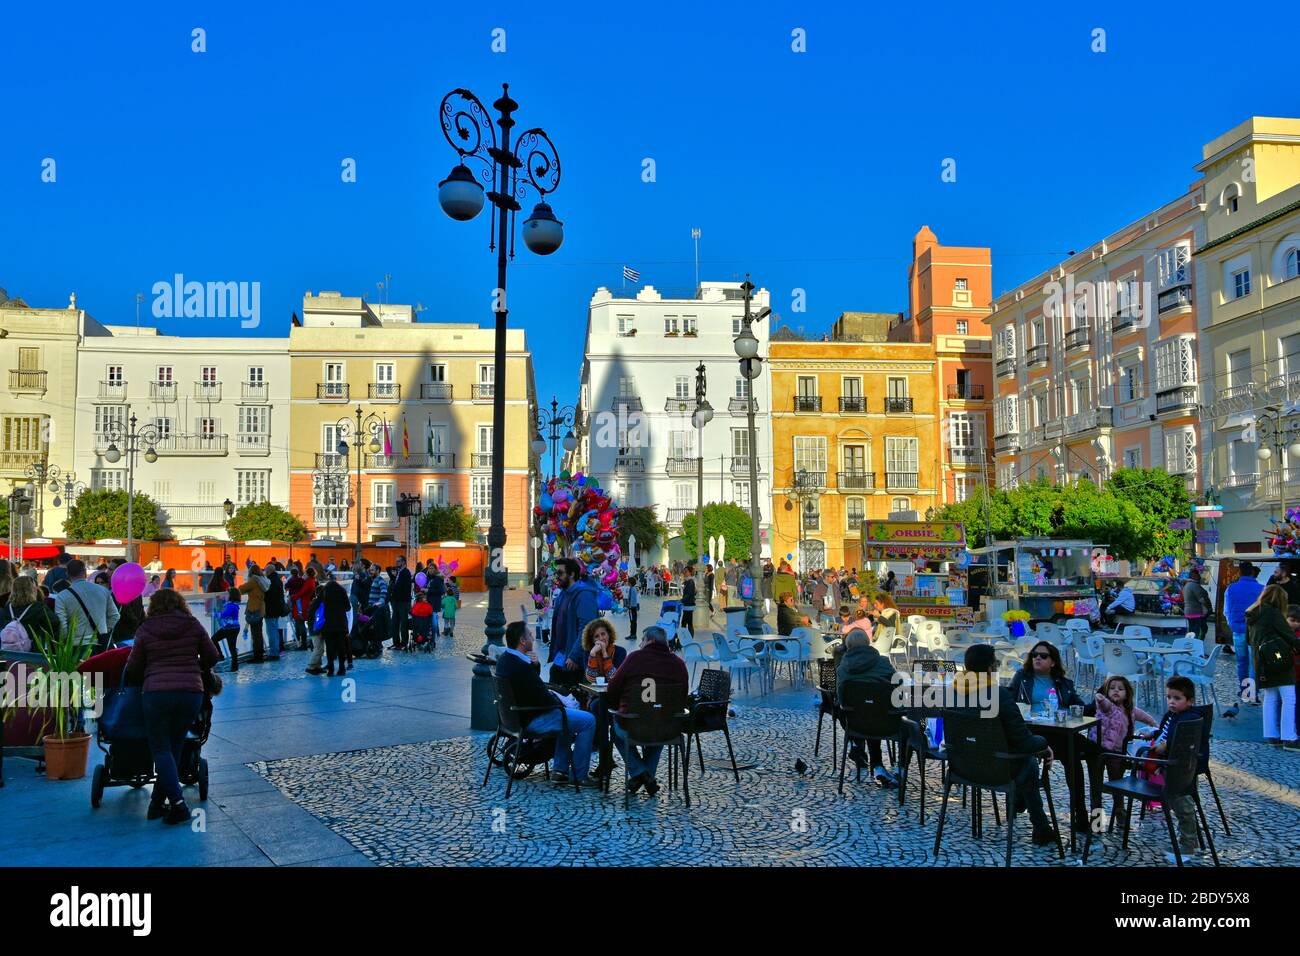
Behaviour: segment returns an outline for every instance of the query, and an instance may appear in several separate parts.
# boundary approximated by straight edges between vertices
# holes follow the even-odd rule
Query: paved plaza
[[[33,773],[30,761],[8,760],[0,803],[9,865],[399,866],[416,865],[930,865],[939,808],[938,767],[931,767],[926,823],[918,822],[915,773],[903,808],[895,793],[848,777],[843,798],[836,791],[826,726],[820,758],[813,755],[816,720],[813,691],[779,682],[775,694],[739,696],[731,726],[737,758],[745,765],[738,784],[713,761],[727,757],[722,735],[705,736],[706,773],[691,763],[691,808],[665,786],[654,800],[641,794],[623,811],[621,770],[615,773],[610,794],[554,786],[537,773],[516,785],[508,802],[500,769],[482,789],[487,734],[469,731],[470,652],[481,644],[482,595],[467,598],[455,643],[441,641],[437,654],[393,654],[374,661],[359,660],[348,681],[304,675],[305,652],[286,652],[277,663],[242,667],[217,700],[212,736],[204,752],[211,765],[211,793],[205,804],[189,798],[203,813],[189,829],[145,821],[146,791],[110,788],[96,811],[89,804],[90,781],[51,782]],[[1225,837],[1206,787],[1204,791],[1220,854],[1225,865],[1289,865],[1300,840],[1300,759],[1260,742],[1260,708],[1246,707],[1237,718],[1216,721],[1213,769],[1234,835]],[[986,802],[983,840],[972,840],[969,811],[953,800],[939,864],[1001,866],[1006,838]],[[1130,852],[1120,851],[1118,835],[1094,843],[1093,867],[1162,864],[1167,838],[1159,815],[1135,825]],[[1021,866],[1060,864],[1055,849],[1031,846],[1027,820],[1020,817],[1014,861]],[[1058,818],[1066,821],[1067,792],[1058,770],[1054,781]],[[1232,659],[1221,664],[1221,700],[1232,692]],[[644,607],[643,625],[655,617],[652,605]]]

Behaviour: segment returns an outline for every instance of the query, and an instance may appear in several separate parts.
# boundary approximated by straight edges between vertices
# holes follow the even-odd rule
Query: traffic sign
[[[1189,530],[1191,527],[1191,519],[1187,518],[1176,518],[1170,520],[1168,523],[1169,530]]]
[[[1195,535],[1195,541],[1198,543],[1217,543],[1219,540],[1219,533],[1217,529],[1205,529],[1203,530],[1198,530]]]

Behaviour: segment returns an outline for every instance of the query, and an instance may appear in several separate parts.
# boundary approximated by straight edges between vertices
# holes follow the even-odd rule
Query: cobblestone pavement
[[[747,708],[732,723],[737,757],[755,762],[736,785],[728,771],[691,769],[691,809],[665,786],[656,799],[637,795],[628,811],[622,810],[622,772],[617,770],[609,796],[587,788],[580,793],[546,782],[539,771],[518,784],[507,803],[504,775],[496,769],[483,790],[486,735],[258,763],[252,768],[378,865],[935,865],[932,849],[939,808],[936,768],[930,768],[926,825],[918,824],[915,774],[904,808],[897,805],[897,794],[848,777],[843,798],[838,795],[825,740],[820,759],[812,756],[816,719],[811,709]],[[1300,840],[1300,759],[1257,742],[1216,742],[1215,776],[1234,835],[1225,838],[1207,788],[1203,787],[1224,865],[1288,865]],[[1006,830],[995,826],[986,801],[984,839],[971,839],[969,812],[952,800],[939,865],[1002,865]],[[1120,850],[1118,834],[1094,841],[1090,867],[1163,865],[1168,838],[1160,815],[1135,823],[1129,853]],[[1056,849],[1032,847],[1026,817],[1018,818],[1015,865],[1059,865]],[[721,735],[705,737],[706,758],[726,757]],[[1065,786],[1058,770],[1055,783],[1058,818],[1066,820]],[[805,776],[794,771],[796,758],[808,764]],[[658,778],[667,781],[666,755]]]

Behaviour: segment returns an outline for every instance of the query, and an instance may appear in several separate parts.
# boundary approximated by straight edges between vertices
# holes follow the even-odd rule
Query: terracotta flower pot
[[[84,733],[79,733],[63,739],[48,735],[43,738],[47,780],[70,780],[83,778],[87,771],[90,736]]]

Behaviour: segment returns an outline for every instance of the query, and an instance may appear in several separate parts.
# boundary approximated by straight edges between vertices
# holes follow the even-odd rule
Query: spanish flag
[[[402,436],[403,444],[403,452],[404,460],[409,458],[409,439],[405,417],[403,414],[402,424],[403,426],[403,432]]]

